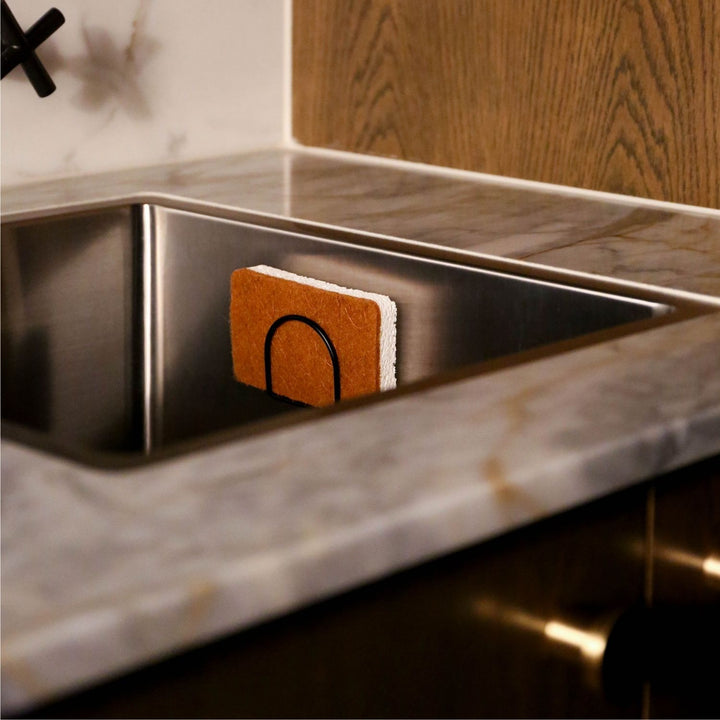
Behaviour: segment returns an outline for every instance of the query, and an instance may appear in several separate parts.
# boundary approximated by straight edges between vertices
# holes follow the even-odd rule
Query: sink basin
[[[282,423],[358,405],[355,400],[325,411],[297,409],[233,379],[228,321],[229,277],[235,268],[264,264],[334,283],[390,296],[398,305],[398,392],[474,373],[683,318],[703,311],[700,304],[668,294],[575,278],[568,282],[568,274],[419,244],[244,213],[216,211],[188,204],[162,205],[149,198],[46,215],[11,216],[2,225],[2,413],[4,434],[96,465],[113,466],[146,461],[208,442],[220,431],[233,430],[232,436],[271,429]]]

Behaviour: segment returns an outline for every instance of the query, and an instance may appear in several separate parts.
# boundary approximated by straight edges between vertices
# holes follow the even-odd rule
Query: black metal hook
[[[52,8],[46,13],[25,33],[19,25],[5,0],[2,0],[2,65],[0,77],[4,77],[20,63],[25,73],[39,96],[45,97],[53,92],[56,87],[47,71],[35,53],[35,49],[52,35],[66,20],[59,10]]]
[[[291,314],[280,317],[273,323],[266,334],[264,348],[266,390],[268,394],[275,398],[301,406],[307,406],[307,404],[279,395],[272,390],[272,361],[271,354],[272,342],[277,331],[285,322],[296,321],[302,322],[312,328],[322,339],[329,353],[333,370],[334,394],[334,402],[339,401],[341,396],[340,369],[337,352],[332,341],[323,328],[315,321],[302,315]]]

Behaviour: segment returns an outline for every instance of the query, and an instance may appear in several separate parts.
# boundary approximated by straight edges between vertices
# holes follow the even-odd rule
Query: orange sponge
[[[395,384],[396,305],[386,296],[346,288],[263,265],[235,270],[232,274],[230,316],[234,377],[239,381],[297,402],[315,406],[329,405],[336,399],[344,399],[393,388]],[[269,365],[265,364],[267,349]]]

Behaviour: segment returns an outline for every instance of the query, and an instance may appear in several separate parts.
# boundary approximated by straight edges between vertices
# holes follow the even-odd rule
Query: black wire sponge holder
[[[289,322],[300,322],[310,327],[322,340],[328,352],[331,361],[333,374],[333,390],[334,402],[338,402],[341,397],[341,384],[339,358],[335,347],[330,337],[320,324],[304,315],[294,314],[288,314],[280,317],[273,322],[266,334],[264,346],[265,380],[267,394],[272,398],[300,407],[310,407],[307,403],[292,399],[277,393],[273,390],[272,367],[272,342],[279,328]]]

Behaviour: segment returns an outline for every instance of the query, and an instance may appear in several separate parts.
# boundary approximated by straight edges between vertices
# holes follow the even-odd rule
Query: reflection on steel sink
[[[112,466],[147,460],[206,442],[219,430],[237,429],[233,436],[275,427],[281,418],[314,417],[326,411],[297,410],[233,379],[228,322],[229,278],[234,268],[265,264],[335,283],[390,296],[398,304],[398,392],[422,380],[439,381],[488,370],[500,364],[525,360],[541,347],[544,354],[575,346],[700,313],[703,306],[659,292],[641,291],[575,278],[570,286],[565,273],[413,243],[237,212],[212,211],[192,205],[162,206],[148,199],[52,214],[10,217],[2,226],[2,409],[4,434],[93,463]]]

